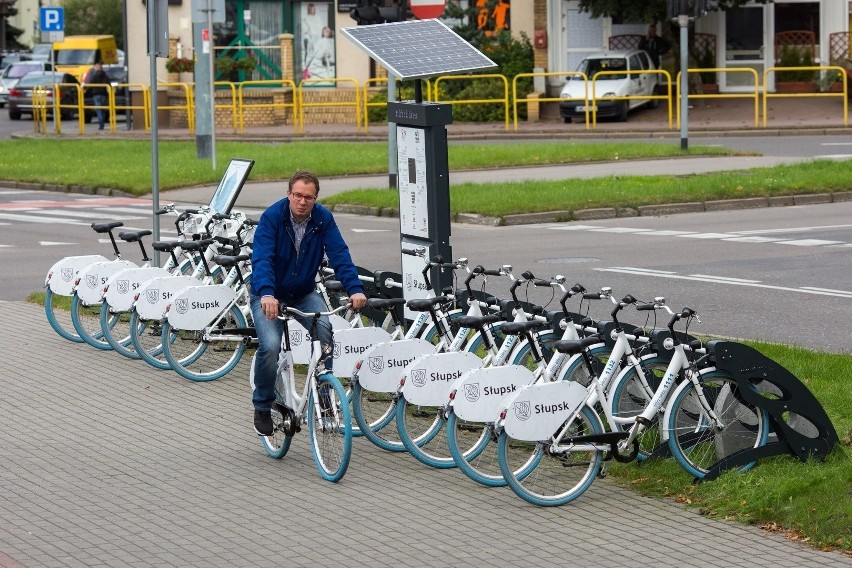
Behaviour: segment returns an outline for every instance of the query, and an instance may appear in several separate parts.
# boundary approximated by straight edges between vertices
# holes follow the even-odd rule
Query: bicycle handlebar
[[[302,312],[302,311],[284,304],[280,304],[279,309],[279,318],[285,318],[289,315],[294,315],[296,316],[317,318],[321,316],[330,316],[349,309],[350,306],[350,302],[345,302],[338,307],[330,311],[318,312]]]

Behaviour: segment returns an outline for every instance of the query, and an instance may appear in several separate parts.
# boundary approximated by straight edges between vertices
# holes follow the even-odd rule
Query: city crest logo
[[[381,373],[384,368],[384,359],[381,357],[374,357],[370,356],[368,360],[370,371],[375,374]]]
[[[341,347],[340,342],[336,342],[334,343],[333,356],[335,358],[339,358],[341,353]]]
[[[175,301],[175,306],[176,312],[180,314],[185,314],[188,310],[189,306],[189,302],[187,298],[182,298]]]
[[[298,330],[294,330],[289,333],[291,345],[295,347],[300,345],[302,341],[302,335]]]
[[[120,294],[127,294],[129,290],[129,280],[119,280],[117,283],[118,290]]]
[[[525,421],[529,419],[531,414],[530,410],[530,401],[520,401],[513,404],[515,415],[518,420]]]
[[[150,289],[146,291],[146,298],[149,304],[156,304],[160,297],[159,289]]]
[[[98,276],[96,275],[87,275],[86,278],[86,282],[87,286],[91,289],[93,289],[97,286],[98,282]]]
[[[68,282],[72,280],[74,273],[74,269],[72,268],[62,268],[61,271],[61,277],[63,281]]]
[[[426,369],[413,369],[410,374],[412,382],[415,386],[420,387],[424,386],[426,382]]]
[[[466,399],[470,402],[475,402],[479,399],[480,395],[479,383],[473,383],[471,384],[464,384],[464,395]]]

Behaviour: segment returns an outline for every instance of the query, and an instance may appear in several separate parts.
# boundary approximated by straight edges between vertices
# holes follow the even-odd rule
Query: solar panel
[[[387,69],[389,73],[401,80],[418,79],[451,74],[459,74],[496,68],[496,64],[439,20],[417,20],[343,28],[340,31],[380,64]]]

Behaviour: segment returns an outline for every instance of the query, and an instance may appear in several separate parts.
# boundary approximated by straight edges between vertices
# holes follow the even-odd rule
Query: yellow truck
[[[65,36],[63,41],[53,43],[55,66],[56,70],[74,75],[80,82],[85,74],[96,61],[106,65],[118,63],[118,53],[115,38],[111,35],[81,35],[77,36]]]

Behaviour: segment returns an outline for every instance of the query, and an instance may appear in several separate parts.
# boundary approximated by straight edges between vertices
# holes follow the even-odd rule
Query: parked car
[[[37,88],[44,88],[47,92],[47,115],[53,115],[54,85],[59,83],[60,105],[75,105],[79,102],[77,82],[72,74],[50,71],[36,71],[27,74],[20,78],[13,88],[9,92],[8,111],[10,120],[19,120],[23,114],[33,114],[33,91]],[[76,114],[73,108],[62,108],[59,115],[63,119],[72,119]]]
[[[104,65],[103,69],[110,78],[110,82],[114,90],[115,104],[118,107],[129,106],[129,95],[127,86],[128,76],[127,68],[122,65]],[[93,97],[89,89],[84,89],[84,106],[89,107],[94,105]],[[94,66],[84,74],[82,83],[84,87],[90,82],[90,78],[94,71]],[[90,122],[95,116],[95,111],[88,108],[85,112],[86,122]],[[127,109],[120,109],[115,112],[118,114],[127,114]]]
[[[30,59],[36,61],[49,61],[52,49],[52,43],[39,43],[34,45],[30,53]]]
[[[8,93],[10,88],[14,86],[20,78],[29,73],[35,71],[47,71],[51,69],[50,64],[38,61],[28,61],[20,60],[12,63],[0,73],[0,108],[3,108],[8,101],[9,97]]]
[[[629,111],[644,105],[649,105],[655,109],[660,99],[592,100],[600,97],[645,96],[653,96],[660,76],[655,73],[628,74],[623,72],[636,70],[655,71],[654,66],[648,54],[642,50],[616,50],[589,55],[580,64],[577,70],[586,74],[588,78],[588,94],[591,104],[596,106],[597,118],[612,117],[625,122]],[[585,120],[586,108],[584,82],[582,76],[571,76],[566,82],[559,97],[577,99],[559,102],[560,114],[567,124],[573,119]],[[611,72],[622,71],[622,73],[600,75],[593,81],[596,74],[603,71]]]

